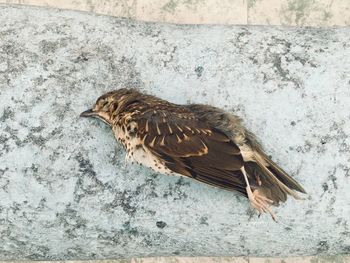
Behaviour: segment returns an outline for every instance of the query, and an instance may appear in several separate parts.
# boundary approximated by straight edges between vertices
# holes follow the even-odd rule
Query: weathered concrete
[[[208,256],[289,256],[319,254],[342,254],[350,251],[350,195],[348,191],[350,179],[350,28],[332,30],[253,27],[198,26],[181,26],[137,23],[108,17],[71,12],[33,8],[1,6],[0,17],[0,259],[86,259],[165,255]],[[184,179],[157,174],[138,166],[123,166],[124,151],[114,140],[110,129],[98,121],[79,119],[78,114],[92,104],[96,98],[105,91],[126,86],[135,87],[178,103],[201,102],[213,104],[234,112],[244,118],[248,127],[258,135],[274,159],[304,185],[309,194],[303,202],[292,200],[276,209],[280,221],[277,225],[267,216],[257,218],[248,207],[248,202],[232,193],[216,189]]]
[[[69,263],[346,263],[350,262],[350,255],[338,255],[336,256],[310,256],[306,257],[270,258],[239,257],[159,257],[137,258],[126,259],[112,260],[99,260],[77,261],[63,261]],[[12,262],[17,263],[64,263],[61,261],[12,261]],[[11,262],[11,261],[0,261],[0,263],[7,263]]]

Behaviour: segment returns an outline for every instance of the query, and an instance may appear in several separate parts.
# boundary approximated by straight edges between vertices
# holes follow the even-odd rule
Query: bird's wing
[[[288,195],[299,198],[297,194],[293,190],[305,193],[305,191],[301,185],[290,176],[280,167],[275,163],[271,159],[264,151],[262,147],[258,142],[253,133],[244,128],[239,117],[218,108],[208,105],[192,104],[186,106],[198,119],[214,127],[220,127],[220,130],[233,140],[237,139],[238,140],[244,141],[245,155],[246,153],[245,169],[250,179],[250,184],[259,189],[260,193],[264,192],[266,197],[273,200],[276,205],[281,201],[282,202],[286,201]]]
[[[157,109],[159,110],[151,110],[142,114],[136,120],[138,128],[138,133],[144,144],[151,152],[164,162],[165,166],[172,171],[195,179],[208,184],[230,190],[235,190],[246,195],[244,177],[240,170],[243,165],[243,159],[240,150],[237,145],[222,132],[197,119],[189,112],[179,112]]]

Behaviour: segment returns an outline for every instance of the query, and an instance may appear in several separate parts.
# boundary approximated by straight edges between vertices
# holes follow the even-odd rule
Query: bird
[[[99,97],[92,108],[81,113],[80,117],[93,117],[101,120],[111,127],[116,139],[122,144],[126,151],[125,161],[132,161],[150,168],[159,173],[182,176],[216,187],[230,191],[234,191],[248,198],[251,206],[260,214],[267,213],[276,221],[276,215],[272,210],[272,206],[277,206],[282,202],[286,202],[288,195],[300,200],[301,198],[297,192],[306,194],[304,188],[273,161],[266,153],[254,134],[245,127],[241,118],[220,108],[203,104],[175,104],[152,95],[146,94],[132,88],[122,88],[105,93]]]

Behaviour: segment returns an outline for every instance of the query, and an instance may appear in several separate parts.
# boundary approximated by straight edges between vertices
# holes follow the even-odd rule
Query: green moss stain
[[[306,22],[305,21],[309,14],[311,8],[314,3],[314,0],[288,0],[287,5],[281,9],[284,15],[285,20],[290,24],[302,25]]]
[[[253,8],[255,5],[257,1],[258,0],[248,0],[247,5],[248,3],[248,8]]]
[[[320,26],[325,25],[332,23],[333,13],[332,15],[331,8],[333,3],[331,0],[328,4],[324,2],[320,3],[320,1],[314,0],[286,0],[285,4],[281,7],[281,19],[283,20],[282,24],[302,26],[305,25],[315,24]]]
[[[326,10],[323,10],[323,21],[327,22],[328,21],[332,18],[333,15],[331,14],[332,13]]]
[[[198,6],[200,5],[204,5],[206,4],[205,0],[170,0],[164,5],[163,5],[161,9],[166,12],[174,14],[176,10],[179,6],[183,6],[193,11],[196,11]]]
[[[175,0],[171,0],[169,1],[164,5],[162,6],[162,10],[169,13],[174,13],[177,6],[178,6],[179,2]]]

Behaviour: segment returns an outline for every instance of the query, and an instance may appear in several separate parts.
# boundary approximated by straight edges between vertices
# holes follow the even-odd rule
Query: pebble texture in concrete
[[[70,263],[346,263],[350,262],[350,255],[338,255],[336,256],[318,256],[298,257],[278,258],[280,257],[272,258],[265,258],[243,257],[158,257],[136,258],[127,259],[111,260],[100,260],[78,261],[12,261],[0,261],[0,263],[7,263],[11,262],[22,263],[61,263],[65,262]]]
[[[184,26],[131,22],[114,18],[69,11],[22,7],[0,6],[0,253],[0,259],[33,259],[38,260],[124,258],[139,256],[290,256],[318,254],[323,255],[350,253],[349,199],[350,162],[350,28],[334,29],[299,29],[275,27],[217,26]],[[96,120],[79,119],[79,113],[91,106],[99,95],[109,90],[123,87],[134,87],[177,103],[195,102],[216,105],[244,118],[247,126],[258,135],[269,154],[304,186],[309,193],[304,201],[290,200],[276,209],[280,223],[274,223],[269,216],[257,217],[248,206],[248,201],[234,194],[185,179],[157,174],[147,169],[133,165],[124,166],[124,151],[115,141],[109,128]]]

